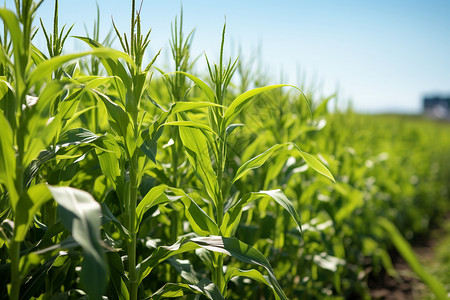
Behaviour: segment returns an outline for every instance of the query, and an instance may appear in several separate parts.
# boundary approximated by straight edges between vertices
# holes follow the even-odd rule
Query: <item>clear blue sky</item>
[[[405,0],[352,1],[344,0],[325,0],[321,1],[303,0],[256,1],[234,0],[223,1],[183,0],[185,31],[196,28],[193,49],[194,55],[206,52],[209,57],[215,58],[220,45],[221,31],[226,15],[227,33],[226,56],[235,56],[238,45],[243,49],[243,58],[253,56],[261,44],[265,72],[276,82],[280,82],[280,72],[286,75],[282,81],[298,85],[300,81],[306,82],[308,87],[313,81],[321,94],[332,94],[338,85],[343,99],[351,99],[356,110],[364,112],[405,112],[412,113],[421,111],[423,96],[429,94],[450,94],[450,0],[423,1]],[[151,52],[169,48],[170,24],[179,12],[181,2],[177,0],[154,1],[144,0],[142,14],[144,28],[152,28]],[[95,0],[60,0],[60,24],[71,24],[75,22],[74,34],[84,34],[84,23],[91,29],[96,12]],[[103,33],[109,30],[112,16],[121,31],[129,32],[130,0],[97,0],[101,10]],[[54,0],[45,0],[38,12],[38,17],[42,17],[46,25],[51,28]],[[72,39],[67,46],[75,51],[81,48],[79,42]],[[38,33],[37,44],[44,47],[42,33]],[[163,65],[168,55],[164,55],[158,62]],[[7,6],[12,6],[13,0],[7,0]]]

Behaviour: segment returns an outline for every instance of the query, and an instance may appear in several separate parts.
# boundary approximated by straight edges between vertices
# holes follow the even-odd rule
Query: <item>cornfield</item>
[[[300,87],[283,84],[268,85],[265,75],[254,73],[246,62],[224,57],[226,29],[224,24],[217,63],[205,57],[207,70],[199,76],[193,74],[194,60],[190,51],[194,35],[183,32],[183,13],[173,21],[170,49],[173,68],[164,71],[159,53],[148,61],[146,53],[150,44],[150,32],[141,28],[141,16],[135,1],[131,0],[131,28],[127,35],[113,24],[113,32],[101,41],[98,20],[91,36],[69,37],[72,27],[59,29],[58,4],[55,0],[54,27],[50,30],[34,18],[41,1],[15,0],[16,11],[0,9],[4,29],[1,36],[0,75],[0,290],[2,297],[13,299],[156,299],[174,297],[220,299],[315,299],[370,298],[369,279],[385,272],[397,279],[390,255],[395,248],[439,300],[447,297],[446,287],[424,269],[411,250],[408,240],[427,232],[449,210],[450,146],[449,125],[411,117],[358,115],[350,110],[329,112],[328,105],[335,95],[322,99]],[[74,38],[90,47],[91,51],[68,54],[63,51],[66,38]],[[32,44],[36,34],[44,34],[48,49],[39,49]],[[121,46],[120,50],[112,48],[113,34]]]

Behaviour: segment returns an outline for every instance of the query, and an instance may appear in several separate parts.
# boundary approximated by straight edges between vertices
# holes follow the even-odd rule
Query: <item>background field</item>
[[[70,37],[70,26],[61,27],[56,4],[54,18],[41,23],[34,19],[38,3],[28,0],[16,0],[17,10],[0,9],[4,29],[1,36],[0,85],[0,294],[10,299],[101,299],[134,299],[174,297],[221,299],[367,299],[393,295],[406,282],[405,297],[447,298],[450,288],[448,255],[445,250],[450,196],[450,123],[429,119],[421,115],[374,115],[357,113],[351,109],[338,109],[342,94],[326,95],[301,79],[294,85],[272,84],[275,78],[254,60],[230,58],[223,52],[227,45],[226,24],[218,33],[217,55],[196,57],[192,53],[193,36],[184,28],[182,13],[172,21],[169,62],[157,52],[148,59],[147,51],[151,44],[148,29],[141,27],[139,8],[132,0],[131,30],[116,26],[109,35],[102,34],[97,24],[86,36]],[[436,254],[431,263],[413,250],[431,241]],[[87,52],[63,51],[66,38],[86,45]],[[37,28],[47,44],[36,48],[33,38]],[[409,276],[397,267],[400,260],[408,268]],[[436,242],[436,231],[446,238]],[[389,288],[382,286],[385,282],[395,283]],[[413,288],[420,281],[420,289]]]

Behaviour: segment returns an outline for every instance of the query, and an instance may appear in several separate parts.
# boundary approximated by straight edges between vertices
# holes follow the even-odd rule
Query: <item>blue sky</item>
[[[423,95],[432,94],[450,95],[450,1],[444,0],[426,1],[404,0],[389,1],[385,0],[372,1],[326,0],[321,1],[301,0],[257,1],[233,0],[225,1],[183,0],[185,32],[195,28],[193,51],[197,56],[205,52],[209,57],[215,58],[220,45],[221,31],[226,16],[227,26],[226,55],[235,57],[239,45],[243,59],[254,56],[260,45],[264,70],[275,84],[279,82],[283,73],[283,83],[290,83],[298,85],[302,82],[306,83],[306,89],[313,88],[320,94],[327,95],[339,89],[342,106],[346,105],[347,100],[351,100],[355,109],[362,112],[397,112],[416,113],[421,111]],[[181,2],[177,0],[154,1],[144,0],[142,14],[144,28],[152,28],[151,52],[169,48],[170,24],[179,12]],[[91,29],[96,12],[94,0],[60,0],[60,23],[75,24],[74,34],[84,34],[84,23]],[[103,35],[109,30],[112,16],[121,31],[129,32],[130,0],[98,0],[101,12]],[[38,17],[42,17],[46,25],[51,28],[54,0],[45,0],[38,12]],[[80,43],[72,39],[67,46],[75,51],[81,49]],[[36,42],[41,49],[44,45],[42,34],[39,32]],[[162,66],[169,55],[165,54],[159,62]],[[7,5],[12,6],[13,0],[7,0]]]

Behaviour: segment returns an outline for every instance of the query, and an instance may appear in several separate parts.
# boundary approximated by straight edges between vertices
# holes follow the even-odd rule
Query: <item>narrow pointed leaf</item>
[[[18,199],[18,195],[14,183],[14,179],[16,175],[16,165],[15,152],[13,146],[13,133],[11,128],[8,122],[2,112],[0,112],[0,127],[2,131],[0,142],[0,182],[4,183],[8,191],[13,210],[15,211]]]
[[[218,236],[211,236],[207,237],[201,237],[181,240],[171,246],[163,246],[159,247],[146,259],[137,266],[138,278],[140,283],[153,269],[157,265],[172,256],[201,248],[211,251],[225,254],[233,257],[244,263],[256,264],[264,268],[268,273],[268,281],[273,287],[275,292],[280,299],[287,299],[277,280],[270,264],[264,256],[256,249],[247,244],[244,243],[235,238],[230,238]]]
[[[269,197],[283,207],[292,217],[296,223],[299,231],[301,232],[301,221],[300,217],[298,213],[295,209],[291,201],[287,197],[281,190],[278,189],[276,190],[255,192],[247,194],[243,197],[235,204],[230,207],[225,214],[221,228],[221,232],[222,232],[224,236],[233,236],[239,224],[243,209],[246,205],[254,201],[263,197]]]
[[[263,275],[257,270],[254,269],[250,270],[243,270],[233,267],[229,267],[225,275],[225,282],[229,282],[232,278],[237,277],[246,277],[264,284],[270,287],[274,292],[276,299],[280,299],[280,297],[277,292],[277,291],[272,285],[270,282],[268,277]]]
[[[194,128],[207,131],[208,132],[212,133],[216,136],[218,136],[219,135],[215,132],[209,126],[204,124],[198,123],[191,121],[174,121],[172,122],[168,122],[163,124],[162,126],[180,126]]]
[[[297,87],[290,85],[282,84],[274,85],[258,88],[253,89],[243,93],[233,100],[233,101],[225,112],[223,120],[224,124],[223,124],[222,128],[225,128],[229,126],[237,116],[243,109],[252,99],[254,97],[260,93],[278,88],[289,86],[299,90]]]
[[[380,217],[377,222],[386,232],[396,248],[412,269],[430,289],[435,295],[439,299],[447,299],[447,292],[442,283],[424,269],[420,263],[411,247],[392,222],[385,218]]]
[[[192,198],[183,191],[179,189],[173,188],[163,185],[151,189],[142,200],[136,209],[137,222],[136,230],[139,230],[139,225],[146,211],[155,206],[179,200],[182,202],[185,208],[185,214],[194,232],[200,235],[219,234],[219,229],[217,225],[195,202]],[[166,191],[172,192],[176,196],[169,195]]]
[[[235,182],[243,176],[250,170],[258,168],[263,165],[272,154],[274,152],[280,148],[287,146],[284,144],[278,144],[274,146],[273,146],[264,152],[246,162],[238,169],[232,182],[233,183]]]
[[[180,127],[179,131],[181,140],[185,148],[188,159],[194,169],[197,176],[204,186],[208,195],[216,204],[219,187],[218,186],[216,175],[212,166],[208,148],[207,141],[200,129],[185,127]]]
[[[335,182],[335,180],[333,176],[329,170],[316,158],[310,154],[301,150],[296,144],[292,144],[295,146],[299,153],[308,165],[316,171],[321,174],[325,176],[334,182]]]
[[[166,196],[165,191],[168,187],[164,185],[160,185],[162,186],[157,186],[151,189],[144,197],[137,206],[136,211],[136,233],[139,229],[139,226],[146,211],[147,211],[156,205],[167,203],[171,200]],[[176,198],[172,200],[177,200]]]
[[[86,129],[82,128],[75,128],[69,130],[62,133],[57,143],[60,147],[64,147],[84,144],[91,143],[99,138],[100,137],[96,135],[90,131]]]
[[[183,204],[185,208],[185,214],[194,232],[200,235],[211,235],[209,234],[218,235],[219,233],[219,227],[212,218],[208,216],[208,214],[201,209],[191,197],[182,190],[174,188],[169,189],[177,196],[181,197],[180,200]]]
[[[157,147],[157,143],[159,139],[162,134],[164,129],[163,125],[166,121],[168,117],[174,114],[196,109],[205,107],[216,106],[221,106],[216,104],[207,102],[177,102],[167,111],[163,112],[158,118],[150,127],[148,130],[144,130],[141,134],[140,140],[138,144],[142,152],[148,157],[156,164]]]
[[[216,103],[217,103],[216,98],[215,100],[215,95],[212,89],[203,81],[197,77],[188,73],[180,71],[177,71],[172,73],[177,73],[185,75],[187,77],[193,81],[205,94],[209,102]],[[175,99],[178,100],[180,99]]]
[[[113,49],[107,48],[97,48],[90,51],[73,54],[58,56],[54,57],[39,64],[36,68],[31,74],[29,78],[29,85],[32,86],[38,82],[46,78],[51,75],[54,70],[56,70],[64,64],[74,59],[80,58],[84,56],[90,55],[94,55],[100,57],[116,58],[115,59],[121,58],[125,60],[130,63],[133,63],[131,59],[125,54],[119,51]]]
[[[203,295],[212,300],[218,300],[225,299],[215,284],[211,280],[207,279],[203,279],[197,284],[171,283],[167,283],[160,289],[151,296],[151,299],[173,298],[177,297],[181,297],[185,295],[192,294],[198,294]]]
[[[319,173],[325,176],[333,181],[335,181],[333,176],[329,170],[317,159],[313,156],[301,150],[296,144],[292,143],[285,143],[283,144],[278,144],[273,146],[264,152],[256,156],[243,164],[238,170],[233,178],[232,183],[236,182],[250,170],[258,168],[263,165],[272,154],[278,149],[293,145],[297,150],[300,155],[305,161],[309,166]]]
[[[44,203],[51,199],[51,195],[46,185],[44,184],[37,184],[39,185],[32,186],[26,193],[22,194],[17,204],[15,220],[15,232],[14,237],[15,241],[20,242],[24,240],[30,226],[33,220],[33,217]]]
[[[81,277],[81,281],[85,289],[89,296],[95,299],[100,299],[106,287],[107,279],[107,266],[104,259],[102,247],[100,245],[101,208],[99,203],[87,192],[68,187],[51,187],[50,185],[49,189],[58,205],[58,210],[60,218],[64,226],[71,232],[74,239],[83,249],[84,257],[82,265]]]

